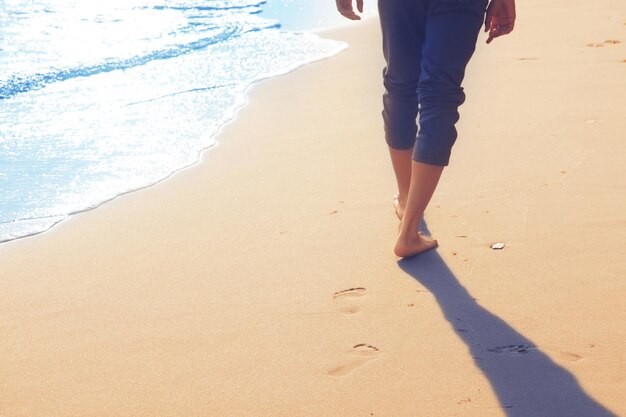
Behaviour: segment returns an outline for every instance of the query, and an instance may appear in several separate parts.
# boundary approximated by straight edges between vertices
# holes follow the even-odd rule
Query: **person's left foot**
[[[395,194],[393,198],[393,204],[396,216],[397,216],[399,220],[403,220],[402,219],[404,215],[405,207],[404,209],[405,204],[401,204],[399,200],[399,194]]]

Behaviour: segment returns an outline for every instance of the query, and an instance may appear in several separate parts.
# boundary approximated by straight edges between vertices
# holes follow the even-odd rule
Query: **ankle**
[[[400,234],[399,232],[400,237],[410,237],[415,235],[418,233],[419,223],[419,217],[415,217],[411,218],[405,214],[400,224]]]

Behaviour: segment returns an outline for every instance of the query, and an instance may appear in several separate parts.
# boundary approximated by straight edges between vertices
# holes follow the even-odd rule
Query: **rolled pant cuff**
[[[443,166],[448,166],[450,158],[451,153],[443,154],[441,153],[437,154],[430,152],[426,152],[418,146],[416,146],[412,157],[413,161],[421,163],[430,165]]]

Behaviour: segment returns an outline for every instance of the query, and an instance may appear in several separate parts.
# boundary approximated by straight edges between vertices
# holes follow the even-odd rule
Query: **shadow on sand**
[[[555,363],[533,343],[502,320],[479,305],[459,282],[444,262],[435,249],[415,257],[400,260],[399,265],[402,269],[425,287],[435,296],[446,318],[456,333],[467,345],[475,362],[489,381],[499,399],[501,406],[508,417],[617,417],[589,396],[580,386],[573,375]]]

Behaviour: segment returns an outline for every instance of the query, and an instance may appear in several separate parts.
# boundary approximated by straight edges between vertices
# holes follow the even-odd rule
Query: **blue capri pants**
[[[467,65],[475,49],[477,37],[484,20],[487,0],[379,0],[378,5],[383,41],[383,51],[386,64],[383,73],[385,92],[383,96],[383,116],[386,142],[391,148],[401,150],[413,149],[413,161],[442,166],[448,165],[452,146],[458,137],[455,125],[459,118],[458,108],[466,99],[461,85]],[[419,132],[417,127],[419,118]]]

